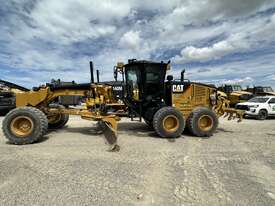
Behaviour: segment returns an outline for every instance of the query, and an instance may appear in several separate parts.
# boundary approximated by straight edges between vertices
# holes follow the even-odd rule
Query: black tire
[[[60,129],[64,127],[67,123],[69,120],[69,115],[67,114],[58,114],[58,120],[53,122],[49,121],[48,124],[49,129]],[[63,109],[66,108],[62,105],[51,105],[50,108],[59,108]]]
[[[265,109],[261,109],[258,114],[257,117],[258,120],[264,120],[268,117],[268,113]]]
[[[192,111],[187,120],[187,127],[189,131],[192,135],[200,137],[209,137],[213,135],[213,134],[216,130],[218,126],[218,118],[214,111],[211,110],[211,109],[204,107],[200,107],[196,108]],[[202,118],[206,118],[207,122],[209,120],[210,125],[200,126],[199,126],[201,119]]]
[[[40,116],[41,116],[42,125],[46,125],[44,126],[43,127],[43,135],[45,135],[48,131],[48,120],[46,114],[45,116],[45,112],[44,114],[43,112],[39,110],[41,112]]]
[[[20,107],[10,111],[5,117],[2,124],[2,129],[5,136],[10,142],[17,145],[30,144],[35,142],[41,139],[46,132],[48,127],[47,120],[47,119],[44,113],[38,109],[31,107]],[[18,121],[18,119],[26,119],[28,120],[26,121],[31,123],[32,127],[29,132],[25,133],[24,135],[20,136],[20,129],[14,129],[16,124],[16,121]]]
[[[185,121],[183,116],[181,112],[175,108],[171,107],[163,107],[156,112],[153,119],[153,127],[156,132],[160,137],[171,138],[175,138],[181,136],[182,133],[185,127]],[[177,125],[172,126],[172,128],[165,128],[165,123],[167,120],[167,118],[171,118],[175,123]]]

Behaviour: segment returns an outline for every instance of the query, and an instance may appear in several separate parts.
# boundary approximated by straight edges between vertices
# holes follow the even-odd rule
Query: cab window
[[[271,98],[269,102],[269,104],[275,104],[275,98]]]
[[[162,70],[161,70],[162,68],[158,65],[148,64],[150,65],[146,65],[146,82],[149,83],[160,83],[161,81],[162,74]]]

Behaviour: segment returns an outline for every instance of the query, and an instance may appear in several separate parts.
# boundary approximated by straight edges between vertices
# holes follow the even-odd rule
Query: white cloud
[[[229,38],[218,42],[209,47],[198,48],[191,46],[185,47],[185,48],[181,50],[180,55],[176,55],[173,59],[176,63],[181,63],[191,61],[206,61],[220,58],[230,53],[235,51],[239,52],[243,50],[243,49],[247,49],[251,46],[245,40],[245,38],[243,34],[236,34],[238,35],[233,35]]]
[[[122,48],[128,48],[126,49],[136,50],[140,48],[141,40],[140,36],[140,32],[138,31],[129,31],[125,33],[121,38],[119,43]]]
[[[37,3],[32,11],[29,15],[30,18],[34,27],[31,31],[26,34],[26,38],[32,38],[36,36],[40,38],[59,43],[69,44],[73,42],[82,41],[89,38],[97,38],[103,36],[112,34],[116,31],[116,27],[112,24],[114,20],[119,20],[129,14],[130,10],[130,6],[125,0],[120,3],[116,1],[100,1],[78,0],[79,1],[69,0],[65,2],[53,0],[42,0]]]
[[[217,42],[210,46],[205,47],[201,47],[187,46],[181,50],[180,55],[176,55],[173,59],[176,63],[183,63],[193,61],[202,61],[200,62],[211,60],[218,59],[231,53],[235,53],[244,52],[249,50],[255,48],[263,46],[262,43],[264,41],[267,43],[273,42],[274,40],[275,21],[273,19],[275,15],[269,17],[260,17],[247,20],[249,21],[239,23],[229,22],[223,26],[224,32],[228,32],[229,34],[229,37],[223,40]],[[231,29],[231,34],[229,32]]]
[[[173,60],[176,62],[174,63],[181,63],[185,61],[204,61],[212,59],[221,57],[234,50],[234,46],[227,41],[220,41],[222,42],[215,43],[213,46],[209,47],[200,48],[196,48],[192,46],[189,46],[185,48],[181,51],[181,56],[177,55]]]
[[[253,82],[253,78],[249,77],[246,77],[242,78],[238,78],[232,79],[221,81],[220,82],[220,83],[225,84],[251,84],[249,83]]]
[[[272,78],[275,77],[275,71],[274,67],[275,63],[274,54],[267,54],[260,56],[255,56],[254,58],[235,61],[215,65],[199,66],[192,68],[186,68],[187,73],[186,77],[192,80],[203,82],[213,83],[218,85],[226,83],[238,83],[244,86],[251,85],[268,85],[275,86],[275,80]],[[181,71],[175,71],[174,69],[174,73],[178,73]]]

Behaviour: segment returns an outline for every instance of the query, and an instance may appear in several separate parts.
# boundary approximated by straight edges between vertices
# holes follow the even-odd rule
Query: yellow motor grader
[[[218,87],[218,90],[222,92],[226,93],[230,102],[230,106],[233,107],[238,103],[246,102],[247,101],[253,97],[253,94],[251,92],[243,90],[241,86],[234,84],[236,85],[225,84],[225,85]]]
[[[179,137],[185,129],[189,130],[193,135],[202,137],[206,136],[210,136],[215,132],[218,125],[218,116],[229,115],[229,119],[237,118],[242,121],[243,111],[233,109],[229,107],[229,102],[226,97],[220,92],[218,92],[215,86],[199,83],[189,81],[184,78],[184,71],[182,71],[180,79],[174,79],[172,75],[166,75],[166,71],[170,69],[170,61],[166,63],[162,62],[156,62],[132,59],[126,64],[120,63],[116,66],[115,79],[118,73],[124,75],[125,84],[124,92],[125,90],[124,102],[127,106],[130,117],[138,117],[143,120],[155,130],[158,135],[162,137]]]
[[[184,73],[182,72],[181,78],[174,81],[172,76],[168,75],[165,81],[166,71],[170,69],[170,63],[145,61],[129,60],[128,64],[118,64],[115,71],[116,78],[118,72],[125,76],[123,101],[131,118],[138,117],[154,128],[156,132],[160,137],[173,138],[180,136],[186,127],[193,135],[202,137],[207,136],[211,136],[215,131],[218,125],[218,117],[224,115],[225,113],[229,114],[229,119],[237,117],[240,121],[244,112],[234,109],[230,109],[228,100],[216,91],[215,87],[208,85],[194,82],[184,79]],[[114,101],[112,89],[112,86],[100,83],[95,83],[92,78],[91,83],[84,84],[60,85],[49,84],[36,88],[31,91],[16,94],[16,108],[9,112],[3,121],[3,131],[5,136],[11,143],[18,144],[27,144],[35,142],[42,138],[46,133],[49,128],[57,129],[62,127],[67,123],[69,115],[79,115],[82,119],[97,121],[99,126],[103,131],[106,139],[110,146],[110,151],[116,151],[120,148],[117,144],[117,123],[120,119],[117,115],[108,113],[106,107]],[[55,98],[68,95],[73,96],[82,96],[86,98],[86,107],[81,109],[67,108],[51,103]]]

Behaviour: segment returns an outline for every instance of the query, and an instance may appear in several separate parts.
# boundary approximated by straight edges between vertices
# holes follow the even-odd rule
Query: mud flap
[[[103,134],[105,138],[106,144],[107,144],[111,147],[107,150],[111,152],[116,152],[120,150],[120,146],[117,143],[117,129],[115,124],[111,121],[109,121],[105,119],[102,120],[98,122],[98,123],[100,127],[103,132]]]

